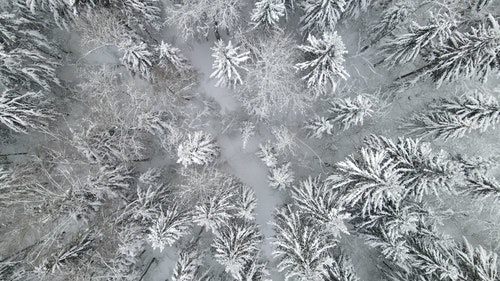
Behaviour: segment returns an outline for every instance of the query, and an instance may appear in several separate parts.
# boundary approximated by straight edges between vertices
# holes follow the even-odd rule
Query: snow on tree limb
[[[180,253],[176,263],[174,267],[173,272],[171,277],[172,281],[189,281],[194,280],[198,273],[200,268],[203,263],[202,259],[204,255],[193,249],[183,249]]]
[[[330,232],[334,237],[339,238],[343,232],[343,234],[350,234],[344,221],[350,219],[350,214],[346,212],[343,207],[338,204],[339,199],[338,194],[334,191],[330,190],[329,186],[321,181],[320,177],[313,178],[309,177],[308,179],[302,181],[292,189],[292,198],[294,199],[300,213],[303,213],[305,218],[310,218],[313,224],[322,225],[326,231]]]
[[[260,36],[246,44],[252,55],[252,61],[246,66],[248,70],[243,80],[243,84],[238,89],[239,97],[246,110],[251,114],[263,119],[269,119],[281,113],[289,112],[298,113],[303,113],[311,104],[311,99],[306,95],[304,95],[304,87],[297,77],[296,72],[295,64],[298,54],[298,50],[289,46],[296,44],[291,35],[286,35],[279,33],[274,33],[270,36]]]
[[[160,45],[157,48],[157,52],[159,53],[160,63],[161,64],[166,67],[173,66],[178,72],[183,72],[191,70],[191,66],[188,61],[186,57],[182,54],[181,50],[173,46],[167,42],[161,41]]]
[[[218,157],[219,153],[219,149],[211,136],[200,131],[198,131],[193,134],[188,134],[186,139],[178,145],[177,155],[178,157],[177,163],[181,163],[185,167],[195,164],[196,165],[204,165],[208,164],[212,162]]]
[[[374,0],[348,0],[344,10],[343,14],[355,19],[358,19],[360,15],[368,10]]]
[[[442,44],[452,35],[452,31],[456,26],[456,22],[449,16],[440,14],[432,18],[429,25],[421,26],[416,22],[412,22],[409,28],[409,33],[398,35],[390,39],[381,46],[381,51],[389,55],[383,60],[391,67],[400,64],[414,62],[421,53],[432,51],[437,45]]]
[[[328,110],[330,114],[328,120],[334,123],[338,122],[343,130],[346,130],[353,126],[363,125],[364,120],[374,115],[376,110],[381,106],[379,101],[376,97],[368,95],[359,95],[354,98],[338,99],[331,102]]]
[[[255,7],[252,11],[251,18],[255,28],[263,26],[261,27],[272,29],[279,29],[278,24],[280,20],[285,14],[286,9],[284,0],[261,0],[255,3]]]
[[[304,10],[304,14],[300,20],[302,25],[300,29],[303,33],[326,33],[333,32],[337,22],[340,18],[346,7],[347,3],[345,0],[306,0],[301,3],[302,10]]]
[[[275,231],[274,239],[272,243],[275,247],[273,254],[278,260],[278,270],[285,272],[285,280],[290,280],[296,278],[301,281],[316,280],[320,280],[321,276],[326,273],[326,267],[332,265],[333,261],[330,250],[335,247],[335,243],[329,242],[316,226],[307,223],[306,220],[289,206],[286,206],[276,210],[275,219],[273,223]]]
[[[307,81],[307,88],[312,88],[320,93],[324,93],[328,91],[328,85],[335,89],[337,77],[346,80],[349,76],[345,69],[344,64],[345,61],[344,56],[347,52],[346,48],[340,36],[336,32],[332,33],[328,32],[329,33],[323,33],[322,38],[317,38],[313,35],[309,35],[307,39],[309,45],[301,45],[297,47],[305,54],[305,62],[295,64],[298,70],[305,73],[302,79]]]
[[[269,185],[273,188],[280,190],[284,190],[289,187],[291,187],[294,181],[294,172],[290,169],[291,163],[285,163],[283,165],[271,168],[268,178]]]
[[[345,255],[341,254],[338,258],[335,258],[331,266],[327,266],[326,273],[323,274],[323,281],[358,281],[360,280],[357,276],[355,271],[351,260]]]
[[[171,246],[183,236],[190,232],[191,226],[191,218],[189,212],[185,211],[174,205],[169,207],[167,210],[162,210],[149,229],[149,233],[147,239],[153,248],[162,251],[168,246]]]
[[[478,130],[482,132],[486,131],[488,128],[493,127],[500,121],[500,105],[497,99],[490,94],[479,91],[474,91],[452,99],[441,99],[435,104],[430,105],[428,111],[418,113],[408,118],[402,128],[408,129],[410,133],[420,137],[427,137],[434,136],[438,139],[448,140],[454,138],[460,138],[474,130]]]
[[[465,181],[465,184],[460,188],[464,193],[472,195],[475,198],[484,199],[489,198],[493,198],[496,202],[500,201],[500,184],[495,178],[486,176],[486,175],[477,172],[468,176]]]
[[[205,198],[204,202],[202,202],[196,206],[194,212],[193,217],[193,221],[197,224],[203,227],[208,231],[212,231],[214,234],[221,226],[225,225],[228,220],[232,218],[232,213],[234,206],[231,201],[232,194],[218,194],[213,198]]]
[[[500,53],[500,26],[496,19],[490,14],[487,18],[488,24],[482,24],[477,28],[472,28],[471,32],[465,33],[455,32],[451,38],[442,45],[438,45],[426,59],[429,61],[428,68],[422,75],[430,74],[438,88],[445,82],[450,82],[455,81],[461,78],[477,78],[482,81],[486,81],[490,73],[499,73],[500,69],[500,61],[497,54]]]
[[[148,49],[147,44],[143,42],[137,43],[133,42],[131,39],[120,44],[119,47],[123,52],[123,56],[121,59],[122,63],[134,74],[137,74],[147,80],[151,80],[151,69],[153,65],[152,58],[152,53]]]
[[[262,237],[257,225],[249,223],[243,224],[239,224],[235,222],[230,222],[215,232],[215,237],[212,246],[215,251],[214,257],[218,262],[224,266],[225,270],[235,278],[237,278],[245,265],[255,259],[260,247]]]
[[[233,47],[230,40],[226,46],[223,41],[219,40],[212,49],[215,52],[211,55],[215,58],[215,60],[212,67],[214,71],[210,76],[210,78],[217,78],[216,86],[234,86],[238,84],[242,84],[242,79],[239,72],[241,70],[247,70],[242,64],[250,59],[249,52],[238,53],[240,47]]]
[[[27,133],[28,128],[42,129],[43,127],[47,126],[47,121],[55,118],[55,113],[42,107],[39,102],[43,96],[41,92],[28,92],[23,94],[19,94],[5,90],[0,96],[0,123],[6,126],[13,131],[18,132]]]

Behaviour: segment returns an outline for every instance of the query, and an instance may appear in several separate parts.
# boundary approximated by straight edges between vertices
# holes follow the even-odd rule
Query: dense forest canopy
[[[500,120],[500,2],[490,0],[27,0],[3,0],[0,9],[0,280],[121,280],[220,281],[228,280],[369,281],[498,281],[500,245],[500,128],[495,127]]]

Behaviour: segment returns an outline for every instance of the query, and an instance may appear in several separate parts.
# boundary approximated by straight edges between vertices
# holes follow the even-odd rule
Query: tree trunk
[[[221,37],[219,32],[218,23],[219,22],[215,21],[214,26],[214,31],[215,37],[217,41],[221,40]]]
[[[139,279],[139,281],[143,281],[142,280],[149,270],[152,264],[152,263],[156,261],[156,258],[153,258],[148,265],[146,269],[143,273]]]
[[[423,66],[411,72],[398,77],[397,79],[396,77],[396,81],[399,80],[403,79],[418,73],[427,68],[428,68],[428,65],[424,65],[426,66]]]

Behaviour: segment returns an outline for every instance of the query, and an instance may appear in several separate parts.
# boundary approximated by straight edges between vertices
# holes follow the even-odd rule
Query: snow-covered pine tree
[[[436,104],[431,104],[427,112],[418,113],[407,120],[403,127],[409,129],[410,133],[420,137],[434,136],[439,139],[447,140],[453,138],[461,138],[467,133],[473,130],[485,131],[490,127],[494,127],[500,120],[500,105],[497,99],[490,94],[479,91],[473,91],[456,98],[439,100]]]
[[[260,150],[255,154],[264,162],[267,167],[272,168],[276,167],[278,161],[277,158],[277,154],[274,147],[268,142],[269,143],[263,144],[265,145],[259,144],[259,146]]]
[[[340,123],[340,127],[344,130],[346,130],[353,126],[363,125],[364,120],[369,117],[374,115],[376,111],[378,106],[379,101],[375,97],[368,95],[359,95],[354,98],[337,99],[330,103],[328,110],[330,114],[328,121],[335,123]]]
[[[350,214],[344,211],[343,207],[339,206],[338,202],[339,202],[336,192],[332,191],[327,184],[324,184],[319,177],[313,178],[309,177],[309,178],[300,182],[299,185],[295,185],[292,190],[292,197],[299,213],[303,214],[304,218],[311,220],[311,224],[319,225],[334,236],[334,237],[339,238],[342,233],[349,234],[347,227],[344,221],[350,219]]]
[[[381,51],[388,56],[383,60],[387,65],[392,66],[405,63],[414,62],[421,52],[431,52],[435,46],[441,44],[447,40],[452,35],[452,31],[456,25],[455,21],[449,16],[445,14],[439,14],[436,16],[431,15],[431,20],[429,24],[422,26],[414,21],[410,25],[408,33],[402,34],[390,39],[381,46]]]
[[[382,14],[382,17],[379,22],[370,28],[370,35],[371,45],[377,42],[384,37],[390,34],[395,29],[399,26],[404,22],[410,18],[409,15],[413,13],[416,9],[414,1],[409,0],[400,0],[392,3],[390,7],[384,10]]]
[[[423,196],[431,193],[437,195],[443,191],[448,191],[453,189],[455,185],[460,183],[462,179],[461,165],[449,158],[445,151],[433,152],[429,143],[423,143],[418,140],[407,138],[401,138],[395,143],[391,140],[381,136],[371,135],[364,139],[365,145],[370,149],[377,151],[384,151],[392,159],[397,163],[402,184],[405,186],[405,197],[411,196],[412,200],[422,201]]]
[[[15,14],[4,11],[3,10],[1,6],[0,8],[0,37],[2,41],[2,44],[12,44],[17,40],[16,31],[18,25],[14,21],[16,16]]]
[[[415,114],[405,121],[403,128],[408,130],[410,134],[420,138],[432,137],[446,141],[450,139],[463,137],[472,130],[472,125],[470,121],[466,119],[462,119],[448,112],[440,112],[442,111],[435,112],[429,111],[431,112],[426,112]]]
[[[161,41],[160,45],[155,49],[159,53],[159,57],[160,61],[159,64],[167,69],[173,67],[177,71],[182,73],[191,70],[191,66],[187,59],[178,48],[173,46],[167,42]]]
[[[298,147],[298,143],[297,145],[295,134],[290,131],[286,126],[282,125],[278,127],[273,127],[271,131],[276,141],[275,140],[274,147],[275,147],[277,152],[282,154],[289,153],[293,155],[295,155],[296,150]]]
[[[337,84],[337,78],[347,79],[349,75],[346,71],[344,65],[345,60],[344,55],[347,51],[341,37],[336,33],[326,32],[328,33],[323,33],[322,38],[317,38],[313,35],[309,35],[307,39],[309,45],[301,45],[297,47],[304,53],[305,61],[296,64],[297,69],[305,73],[302,79],[307,81],[307,88],[311,88],[321,95],[328,91],[328,86],[335,88]]]
[[[407,238],[401,233],[393,231],[390,232],[385,229],[383,225],[380,225],[376,231],[376,235],[369,235],[371,234],[364,235],[365,240],[368,245],[379,250],[382,257],[386,260],[399,265],[403,267],[408,265],[408,260],[411,260],[410,250],[405,239]]]
[[[163,111],[157,112],[147,111],[137,115],[137,126],[136,124],[138,130],[143,130],[155,136],[162,138],[166,135],[169,128],[169,122],[165,119],[168,113]]]
[[[301,25],[300,30],[303,34],[317,34],[332,33],[335,29],[337,21],[339,20],[347,5],[347,0],[306,0],[301,2],[301,7],[305,14],[300,18]]]
[[[330,135],[334,135],[333,134],[334,125],[327,118],[319,116],[316,115],[315,117],[307,121],[307,122],[304,127],[308,132],[308,137],[312,137],[320,139],[322,138],[324,134]]]
[[[145,42],[136,43],[131,40],[128,40],[119,45],[119,50],[123,51],[123,55],[121,59],[122,62],[131,73],[135,75],[136,74],[149,81],[151,78],[151,69],[153,65],[152,58],[153,54],[148,50],[148,46]]]
[[[176,27],[180,32],[182,37],[186,40],[192,37],[202,37],[207,38],[213,30],[217,39],[219,31],[225,31],[230,32],[237,29],[239,25],[241,9],[246,3],[238,0],[190,0],[186,1],[169,3],[166,6],[167,19],[166,23]]]
[[[56,69],[57,63],[41,53],[37,51],[17,48],[9,51],[5,50],[4,46],[0,44],[0,57],[2,60],[2,64],[0,64],[0,80],[9,87],[16,87],[16,85],[22,85],[33,90],[42,89],[47,91],[51,90],[53,86],[59,86],[60,84],[59,80],[56,76]]]
[[[461,168],[464,174],[467,176],[475,172],[478,172],[486,174],[492,169],[497,167],[500,163],[498,161],[500,158],[500,156],[495,156],[495,155],[487,157],[463,155],[462,154],[452,155],[452,159],[461,165]]]
[[[427,275],[432,280],[440,279],[443,280],[475,280],[465,278],[465,276],[461,274],[461,270],[457,262],[457,259],[455,253],[456,247],[456,243],[445,240],[443,235],[437,234],[436,235],[438,239],[422,239],[426,237],[418,237],[408,239],[408,245],[411,250],[411,254],[413,267],[412,270],[422,275]]]
[[[365,94],[361,94],[353,98],[349,97],[343,99],[337,98],[329,102],[330,105],[328,109],[329,114],[327,117],[317,116],[306,123],[305,129],[309,131],[309,136],[311,137],[322,138],[324,134],[333,135],[333,130],[346,130],[354,126],[363,125],[364,120],[377,114],[380,113],[385,106],[381,100],[375,96]]]
[[[52,110],[45,108],[41,101],[45,96],[40,92],[27,92],[23,94],[18,94],[13,91],[5,90],[0,95],[0,123],[6,126],[13,131],[27,133],[28,128],[41,129],[47,126],[47,121],[54,119],[55,114]]]
[[[185,167],[193,165],[206,165],[214,161],[218,157],[219,153],[219,147],[215,143],[211,135],[203,133],[202,131],[197,131],[192,134],[188,134],[186,139],[180,143],[178,148],[177,153],[178,158],[177,163],[181,163]]]
[[[204,201],[199,204],[195,207],[193,218],[192,221],[204,228],[208,231],[212,231],[214,233],[223,225],[229,220],[233,217],[232,212],[234,209],[234,204],[231,202],[232,194],[219,194],[210,198],[205,198]]]
[[[114,165],[113,164],[99,166],[98,170],[92,172],[84,183],[84,188],[86,192],[98,201],[103,202],[108,199],[113,198],[118,198],[124,195],[131,185],[132,183],[132,170],[124,164]]]
[[[0,8],[0,34],[1,42],[4,46],[6,50],[11,50],[17,48],[40,51],[45,55],[53,56],[51,55],[60,56],[60,51],[55,44],[52,44],[45,34],[50,29],[45,21],[40,17],[36,15],[32,15],[23,4],[9,3],[5,9]],[[12,2],[16,1],[8,1]]]
[[[20,0],[17,5],[25,5],[33,14],[42,12],[48,15],[52,15],[54,21],[56,25],[60,28],[64,29],[69,30],[72,22],[75,16],[73,8],[69,1],[59,0]]]
[[[86,0],[19,0],[17,5],[22,5],[29,9],[32,13],[43,13],[52,17],[57,26],[68,30],[71,28],[74,21],[82,12],[89,11],[95,11],[101,9],[105,9],[111,12],[119,15],[127,26],[140,30],[144,30],[151,27],[157,29],[161,27],[160,9],[158,0],[108,0],[104,1]]]
[[[234,86],[243,82],[239,73],[240,70],[247,70],[242,64],[250,59],[249,52],[238,53],[240,47],[233,47],[230,40],[226,46],[222,40],[218,40],[215,44],[215,46],[211,49],[215,52],[211,55],[215,58],[215,60],[212,67],[214,71],[210,76],[210,78],[215,78],[218,80],[215,85],[217,86]]]
[[[463,186],[460,187],[464,192],[476,198],[484,199],[488,198],[492,198],[496,201],[500,201],[500,184],[495,178],[487,176],[479,172],[475,172],[469,175],[468,175]]]
[[[387,239],[389,237],[401,237],[404,241],[404,237],[413,235],[419,231],[419,227],[424,219],[430,221],[431,221],[428,211],[423,204],[408,201],[403,205],[388,204],[381,210],[370,216],[365,217],[360,220],[354,220],[352,221],[357,232],[368,236],[369,240]],[[380,232],[383,228],[384,233]],[[384,237],[381,236],[383,233]],[[374,238],[375,236],[379,238]]]
[[[471,122],[473,129],[477,129],[481,132],[485,131],[490,127],[494,127],[496,123],[500,122],[500,104],[495,96],[484,91],[475,90],[458,97],[450,99],[442,99],[436,104],[431,104],[430,107],[435,110],[448,112],[460,118]]]
[[[343,15],[344,16],[346,16],[357,19],[361,14],[367,11],[369,7],[374,1],[372,0],[346,0],[347,3],[344,10]]]
[[[117,126],[104,127],[91,125],[81,132],[76,132],[73,137],[73,144],[76,149],[86,157],[88,161],[106,164],[110,164],[120,162],[127,162],[136,159],[140,159],[144,156],[143,153],[145,148],[136,131],[117,127]]]
[[[485,250],[480,246],[476,248],[472,247],[466,240],[461,244],[454,241],[447,236],[439,233],[433,226],[432,228],[422,227],[419,232],[406,238],[406,243],[407,254],[406,261],[391,262],[392,266],[384,270],[386,275],[391,280],[415,280],[414,277],[419,276],[419,280],[446,280],[487,281],[497,280],[499,276],[498,271],[497,253],[490,252]],[[411,278],[409,279],[399,279],[401,278]]]
[[[248,221],[252,221],[255,220],[255,209],[257,205],[257,201],[254,193],[252,189],[247,185],[241,184],[238,188],[238,194],[236,200],[236,217],[238,217]]]
[[[202,264],[202,257],[204,256],[197,251],[193,249],[183,249],[179,254],[179,256],[173,270],[171,278],[172,281],[189,281],[196,280],[195,278]]]
[[[131,218],[132,218],[139,223],[150,226],[148,225],[157,218],[161,210],[161,206],[162,202],[166,199],[166,195],[165,188],[160,184],[151,184],[146,188],[140,187],[142,186],[137,186],[136,197],[127,207],[123,214],[124,215],[130,214]]]
[[[489,281],[498,278],[496,258],[494,254],[486,252],[480,247],[474,249],[465,243],[461,245],[448,236],[440,232],[435,221],[429,220],[429,214],[422,213],[416,232],[406,234],[406,246],[409,250],[410,257],[407,261],[408,268],[400,267],[397,263],[392,267],[412,276],[421,276],[426,278],[422,280],[485,280]],[[474,261],[473,254],[471,254],[476,250],[481,257]],[[470,259],[464,262],[461,258]],[[479,276],[474,274],[480,271]]]
[[[269,273],[266,269],[266,264],[261,261],[256,257],[249,262],[248,261],[239,273],[236,279],[238,281],[272,281],[269,277]]]
[[[275,30],[280,30],[278,24],[280,20],[285,14],[286,9],[284,0],[261,0],[255,3],[255,7],[252,11],[251,20],[255,28],[262,27],[266,29]]]
[[[498,55],[500,52],[500,26],[497,20],[490,14],[487,18],[487,23],[481,23],[478,28],[472,28],[471,32],[463,33],[455,31],[450,39],[435,47],[429,55],[424,58],[429,62],[426,66],[417,72],[420,78],[430,75],[438,88],[445,82],[452,82],[462,78],[470,79],[477,78],[482,81],[486,81],[490,73],[498,73],[500,70],[500,62]]]
[[[246,264],[256,259],[262,240],[262,236],[259,230],[258,225],[250,223],[241,224],[236,222],[229,222],[218,229],[215,233],[215,237],[211,246],[215,250],[214,257],[218,262],[224,266],[226,272],[236,279]]]
[[[63,272],[69,268],[71,264],[76,264],[81,266],[80,262],[85,262],[92,253],[95,245],[94,241],[100,235],[94,230],[86,229],[88,230],[79,233],[70,239],[67,243],[56,245],[55,251],[52,255],[44,256],[42,262],[44,269],[53,274],[59,272]]]
[[[249,121],[246,121],[242,123],[242,127],[240,128],[240,132],[242,135],[242,148],[245,149],[248,143],[249,138],[253,136],[255,133],[255,124]]]
[[[104,1],[84,0],[89,3],[100,2],[100,6],[117,11],[125,18],[128,25],[143,31],[151,27],[158,30],[162,27],[160,0],[116,0]],[[106,2],[108,2],[109,7],[106,7]]]
[[[276,167],[272,167],[268,176],[268,180],[269,184],[272,188],[280,190],[284,190],[289,187],[291,187],[294,181],[294,172],[290,169],[291,163],[289,162],[282,165]]]
[[[385,202],[366,214],[363,208],[373,195],[369,194],[358,195],[363,182],[373,188],[382,182],[382,179],[370,183],[362,174],[363,170],[368,171],[372,176],[376,174],[374,169],[361,169],[351,168],[351,172],[354,176],[344,179],[345,175],[338,172],[346,168],[346,161],[339,163],[335,174],[330,178],[334,188],[339,188],[345,197],[337,201],[345,201],[348,208],[352,198],[359,198],[360,213],[356,219],[351,221],[358,232],[364,235],[369,245],[378,249],[384,258],[384,270],[391,280],[407,280],[398,277],[411,278],[415,276],[422,276],[423,280],[483,280],[478,277],[470,279],[475,273],[470,272],[490,272],[499,265],[492,266],[493,256],[483,250],[473,268],[469,269],[464,265],[460,265],[460,252],[456,244],[437,230],[437,224],[432,210],[428,210],[426,206],[417,202],[422,200],[422,194],[427,193],[431,190],[454,187],[460,179],[460,165],[452,161],[443,153],[432,153],[428,145],[411,139],[401,139],[396,143],[382,137],[371,136],[365,140],[366,147],[362,147],[361,156],[352,159],[360,162],[364,159],[379,158],[363,155],[363,149],[375,155],[382,152],[384,161],[370,161],[379,165],[372,165],[394,170],[381,172],[385,178],[395,173],[397,178],[396,183],[405,189],[395,189],[397,196],[385,195],[380,200]],[[470,249],[467,254],[469,260],[473,260]],[[388,159],[390,163],[384,164]]]
[[[125,223],[119,227],[116,237],[117,242],[114,246],[115,254],[114,252],[110,263],[106,263],[105,268],[110,271],[107,275],[112,274],[116,280],[123,280],[130,281],[140,279],[140,256],[145,247],[144,230],[143,228],[133,223]]]
[[[326,271],[323,275],[322,281],[358,281],[360,280],[357,276],[351,261],[348,257],[341,253],[340,256],[334,259],[332,265],[326,267]]]
[[[429,257],[426,253],[422,252],[420,248],[428,244],[428,250],[435,244],[441,244],[445,246],[453,244],[451,239],[437,231],[436,222],[430,210],[425,209],[422,204],[414,203],[410,201],[406,201],[402,204],[396,205],[392,204],[373,215],[369,217],[365,217],[364,222],[356,226],[363,235],[370,246],[377,248],[384,259],[384,270],[386,275],[393,277],[393,272],[407,272],[416,271],[417,274],[424,275],[430,272],[420,271],[418,260],[422,261],[424,264]],[[433,258],[431,258],[431,263],[434,263]]]
[[[498,260],[498,256],[495,252],[487,251],[482,246],[473,247],[465,238],[461,248],[457,253],[459,258],[459,267],[463,273],[462,276],[466,276],[467,280],[488,281],[500,280],[500,274]]]
[[[275,232],[274,238],[272,243],[275,247],[273,254],[278,260],[278,271],[284,271],[286,280],[293,278],[300,281],[321,280],[322,275],[326,273],[326,269],[333,264],[333,259],[331,255],[331,250],[336,246],[314,225],[310,224],[297,212],[288,205],[276,210],[273,223]]]
[[[148,168],[145,172],[140,175],[138,179],[140,183],[151,186],[152,185],[159,184],[159,180],[161,176],[161,170],[157,168]]]
[[[374,151],[368,148],[364,147],[360,151],[360,155],[355,156],[351,156],[336,165],[336,169],[334,174],[330,176],[327,180],[332,182],[334,187],[341,188],[342,192],[340,201],[344,202],[344,206],[349,210],[353,209],[361,212],[362,216],[368,215],[375,211],[380,210],[390,202],[396,203],[403,199],[404,188],[402,181],[402,176],[396,160],[388,156],[386,152],[382,150]]]
[[[171,205],[167,210],[161,210],[157,218],[153,221],[153,225],[149,228],[148,233],[147,240],[151,245],[153,249],[158,249],[162,252],[167,246],[171,246],[178,240],[189,232],[191,228],[191,214],[185,210],[181,210],[181,208],[175,205]]]

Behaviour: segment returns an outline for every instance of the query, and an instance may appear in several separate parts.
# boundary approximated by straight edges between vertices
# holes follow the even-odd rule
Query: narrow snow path
[[[254,138],[250,141],[246,150],[242,149],[241,134],[235,134],[231,135],[225,134],[217,137],[217,141],[221,149],[221,157],[226,162],[228,171],[253,189],[257,199],[256,216],[256,221],[261,227],[262,232],[264,236],[264,241],[261,254],[265,260],[272,261],[272,247],[270,243],[273,232],[271,222],[274,211],[277,206],[281,205],[282,201],[280,194],[269,186],[267,181],[268,169],[255,154],[259,141],[265,142],[265,135],[258,140]],[[199,89],[200,93],[214,99],[221,106],[221,114],[232,112],[240,109],[240,106],[234,95],[230,89],[222,87],[215,87],[215,80],[210,78],[213,60],[211,47],[213,46],[213,42],[195,43],[189,51],[185,51],[186,56],[190,59],[193,65],[200,72],[200,82]],[[278,273],[272,272],[274,281],[283,279]]]
[[[255,145],[250,144],[246,151],[242,150],[241,140],[240,135],[232,137],[224,135],[219,137],[217,141],[221,148],[221,152],[223,159],[227,161],[229,172],[240,179],[244,183],[252,188],[257,199],[256,216],[256,223],[260,226],[264,237],[264,241],[261,247],[261,254],[264,260],[271,262],[270,271],[272,280],[284,280],[284,278],[276,269],[272,264],[273,262],[271,239],[274,233],[271,223],[273,214],[276,207],[282,204],[283,200],[278,191],[272,189],[269,185],[267,179],[268,169],[255,154],[247,151],[254,151],[251,147],[257,148],[257,141],[251,142]]]
[[[258,157],[251,153],[242,151],[241,141],[240,136],[231,137],[227,136],[222,136],[218,138],[218,142],[221,147],[222,158],[227,161],[230,172],[237,177],[245,184],[251,187],[255,193],[257,199],[256,216],[256,222],[260,225],[266,240],[263,246],[263,254],[265,258],[271,259],[271,253],[268,240],[273,234],[272,226],[270,224],[274,210],[282,201],[278,191],[273,190],[269,185],[267,181],[268,170]]]
[[[272,213],[281,200],[274,190],[270,188],[267,182],[267,178],[268,170],[254,153],[248,151],[253,151],[257,146],[256,140],[243,152],[240,135],[231,136],[223,135],[217,138],[218,143],[221,147],[223,159],[227,161],[230,172],[240,179],[244,183],[252,187],[256,195],[258,201],[257,214],[257,223],[262,226],[263,233],[268,237],[272,235],[272,228],[269,224],[272,218]],[[239,109],[239,105],[230,89],[222,87],[215,87],[215,80],[209,78],[211,72],[213,59],[211,53],[212,42],[194,43],[190,51],[186,51],[186,55],[195,67],[200,73],[200,84],[199,89],[201,93],[214,99],[220,105],[222,113],[234,111]],[[270,248],[264,247],[268,250]]]

